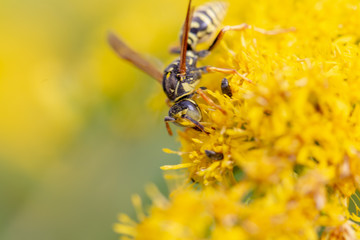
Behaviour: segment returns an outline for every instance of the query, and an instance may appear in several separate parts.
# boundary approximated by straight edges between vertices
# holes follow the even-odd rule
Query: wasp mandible
[[[108,33],[108,41],[110,45],[120,58],[127,60],[162,84],[165,93],[169,101],[173,103],[167,115],[164,119],[168,133],[172,135],[169,122],[182,126],[195,128],[207,134],[203,126],[200,122],[202,119],[202,114],[197,104],[192,98],[194,94],[198,94],[209,104],[217,108],[224,114],[227,114],[221,107],[217,105],[197,86],[203,73],[218,72],[228,74],[236,74],[246,81],[251,83],[251,80],[247,78],[245,74],[241,74],[235,69],[220,68],[212,66],[197,67],[197,63],[198,59],[206,56],[217,44],[223,37],[226,32],[232,30],[238,31],[251,28],[251,26],[244,24],[233,26],[227,26],[222,28],[208,49],[200,51],[196,51],[196,45],[209,39],[218,29],[225,15],[227,8],[227,4],[223,2],[210,2],[200,6],[195,11],[191,6],[191,0],[189,0],[185,21],[180,35],[181,41],[180,49],[175,48],[170,51],[176,53],[180,53],[180,56],[169,65],[162,73],[153,65],[132,49],[113,33]],[[254,27],[253,30],[266,34],[272,35],[288,31],[289,30],[275,30],[269,31]],[[231,91],[228,84],[227,79],[223,79],[221,86],[224,94],[231,95]]]

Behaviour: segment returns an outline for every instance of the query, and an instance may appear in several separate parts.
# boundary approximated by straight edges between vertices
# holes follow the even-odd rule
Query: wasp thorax
[[[177,59],[170,64],[164,71],[163,80],[162,85],[163,83],[163,89],[170,101],[176,102],[184,97],[193,93],[201,77],[202,69],[196,67],[197,57],[191,51],[187,51],[186,64],[186,71],[181,76],[180,69],[180,59]]]
[[[174,71],[169,71],[171,72],[165,72],[163,82],[163,89],[170,101],[175,101],[178,96],[178,85],[180,82],[180,75]]]

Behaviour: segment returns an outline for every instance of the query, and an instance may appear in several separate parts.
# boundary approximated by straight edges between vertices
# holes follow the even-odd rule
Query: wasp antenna
[[[188,34],[190,27],[190,20],[193,10],[192,8],[191,10],[191,0],[189,0],[189,4],[188,6],[187,13],[183,28],[183,33],[181,45],[180,60],[180,75],[183,76],[185,75],[186,71],[186,56],[187,46]]]
[[[175,122],[175,119],[171,117],[167,116],[166,116],[164,120],[165,124],[167,130],[169,135],[172,136],[173,134],[169,124],[169,122]]]

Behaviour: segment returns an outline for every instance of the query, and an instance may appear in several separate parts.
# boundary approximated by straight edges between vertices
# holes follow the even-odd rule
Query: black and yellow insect
[[[192,98],[194,94],[198,94],[206,100],[211,105],[219,109],[222,113],[226,114],[226,112],[205,95],[201,88],[198,87],[202,74],[212,72],[219,72],[227,74],[237,74],[246,81],[252,82],[246,76],[239,73],[234,69],[219,68],[210,66],[197,67],[197,62],[199,58],[204,57],[212,50],[223,36],[226,31],[233,30],[243,30],[250,27],[246,24],[234,26],[226,26],[220,31],[208,49],[200,51],[196,51],[197,44],[208,40],[215,34],[221,23],[226,13],[227,4],[223,2],[210,2],[200,6],[194,11],[191,7],[191,0],[189,1],[186,17],[181,34],[181,46],[177,49],[171,49],[175,53],[180,53],[180,57],[172,62],[162,73],[149,62],[142,57],[128,46],[113,33],[109,33],[108,38],[109,44],[120,57],[129,61],[161,83],[164,91],[168,98],[173,104],[170,108],[169,113],[165,118],[166,127],[170,135],[172,135],[168,122],[172,122],[178,125],[194,128],[207,133],[200,122],[202,119],[201,111],[196,103]],[[222,85],[223,94],[231,95],[227,80],[223,78]],[[266,31],[255,27],[254,30],[267,34],[276,34],[279,32]]]

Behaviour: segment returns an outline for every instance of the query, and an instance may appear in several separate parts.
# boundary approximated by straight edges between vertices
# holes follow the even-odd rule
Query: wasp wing
[[[139,54],[133,50],[128,46],[118,37],[113,33],[109,31],[107,39],[110,45],[119,57],[128,61],[152,77],[160,83],[162,83],[163,76],[162,72],[155,67],[155,66],[145,59]]]

